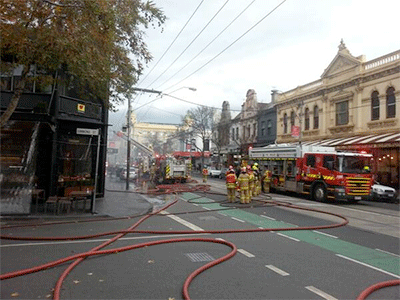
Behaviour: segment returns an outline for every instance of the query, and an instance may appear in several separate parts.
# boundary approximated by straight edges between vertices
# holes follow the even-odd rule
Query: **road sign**
[[[99,130],[97,129],[81,128],[77,128],[77,132],[75,133],[82,135],[88,135],[95,136],[99,135]]]

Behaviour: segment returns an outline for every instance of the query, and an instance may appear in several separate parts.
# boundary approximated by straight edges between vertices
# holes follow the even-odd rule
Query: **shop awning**
[[[328,139],[317,141],[302,142],[303,145],[315,145],[326,146],[341,147],[346,148],[344,147],[361,146],[369,146],[374,145],[377,147],[400,147],[400,132],[395,133],[390,133],[370,135],[359,136],[355,136],[344,138]]]
[[[202,157],[202,152],[196,151],[197,152],[180,151],[175,151],[174,153],[173,151],[173,156],[178,157],[194,157],[199,158],[197,157]],[[204,153],[204,157],[210,157],[210,153],[209,151],[205,151]]]

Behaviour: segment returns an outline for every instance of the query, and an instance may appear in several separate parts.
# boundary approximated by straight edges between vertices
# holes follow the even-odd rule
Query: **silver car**
[[[396,191],[394,188],[387,186],[382,185],[377,182],[375,182],[375,183],[371,188],[371,195],[374,200],[389,200],[394,201],[396,198]]]

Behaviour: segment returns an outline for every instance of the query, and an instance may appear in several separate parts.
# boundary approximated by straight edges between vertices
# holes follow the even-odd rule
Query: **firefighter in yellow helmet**
[[[205,165],[202,171],[203,178],[203,182],[206,183],[208,178],[208,170]]]
[[[246,167],[241,168],[241,172],[237,180],[238,181],[238,185],[240,196],[240,203],[244,204],[246,203],[250,203],[249,192],[249,175],[247,174]]]
[[[254,176],[254,186],[253,195],[256,196],[260,194],[261,192],[261,188],[260,173],[258,167],[258,163],[254,163],[252,167],[253,172]]]
[[[250,203],[254,194],[253,194],[255,186],[255,179],[254,174],[250,166],[251,165],[247,165],[247,172],[249,176],[249,200],[251,200],[247,203]]]
[[[272,174],[270,170],[268,169],[266,169],[264,173],[263,183],[264,191],[265,193],[269,193],[270,191],[270,186]]]
[[[235,172],[233,168],[231,169],[229,169],[226,175],[226,182],[227,192],[228,202],[233,203],[235,202],[235,195],[237,178]]]

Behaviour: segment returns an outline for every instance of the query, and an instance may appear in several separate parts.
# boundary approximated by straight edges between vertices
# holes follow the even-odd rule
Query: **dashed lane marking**
[[[400,257],[400,255],[389,252],[381,249],[376,248],[375,250],[385,253],[391,255],[398,257]]]
[[[266,267],[282,276],[289,276],[290,274],[272,265],[268,265],[264,266]]]
[[[266,218],[270,220],[277,220],[274,218],[263,215],[259,215],[262,217]]]
[[[238,249],[237,251],[250,258],[252,258],[256,256],[243,249]]]
[[[231,219],[244,223],[245,223],[245,221],[234,217],[231,217]]]
[[[305,288],[314,293],[324,298],[324,299],[331,300],[338,300],[338,299],[326,293],[321,290],[318,290],[320,289],[313,287],[315,286],[306,286]]]
[[[343,258],[348,260],[362,265],[370,268],[375,270],[389,275],[400,279],[400,276],[397,275],[386,271],[381,269],[365,263],[359,261],[339,254],[336,254],[336,256]]]
[[[315,230],[313,230],[313,232],[324,235],[330,237],[338,239],[337,238],[339,237],[331,235],[326,233]]]
[[[286,235],[279,233],[277,233],[277,235],[290,239],[295,241],[300,242],[300,240]]]
[[[196,225],[185,220],[181,218],[174,215],[170,215],[165,211],[161,211],[160,214],[163,214],[179,223],[195,231],[203,231],[205,230],[201,228]]]

